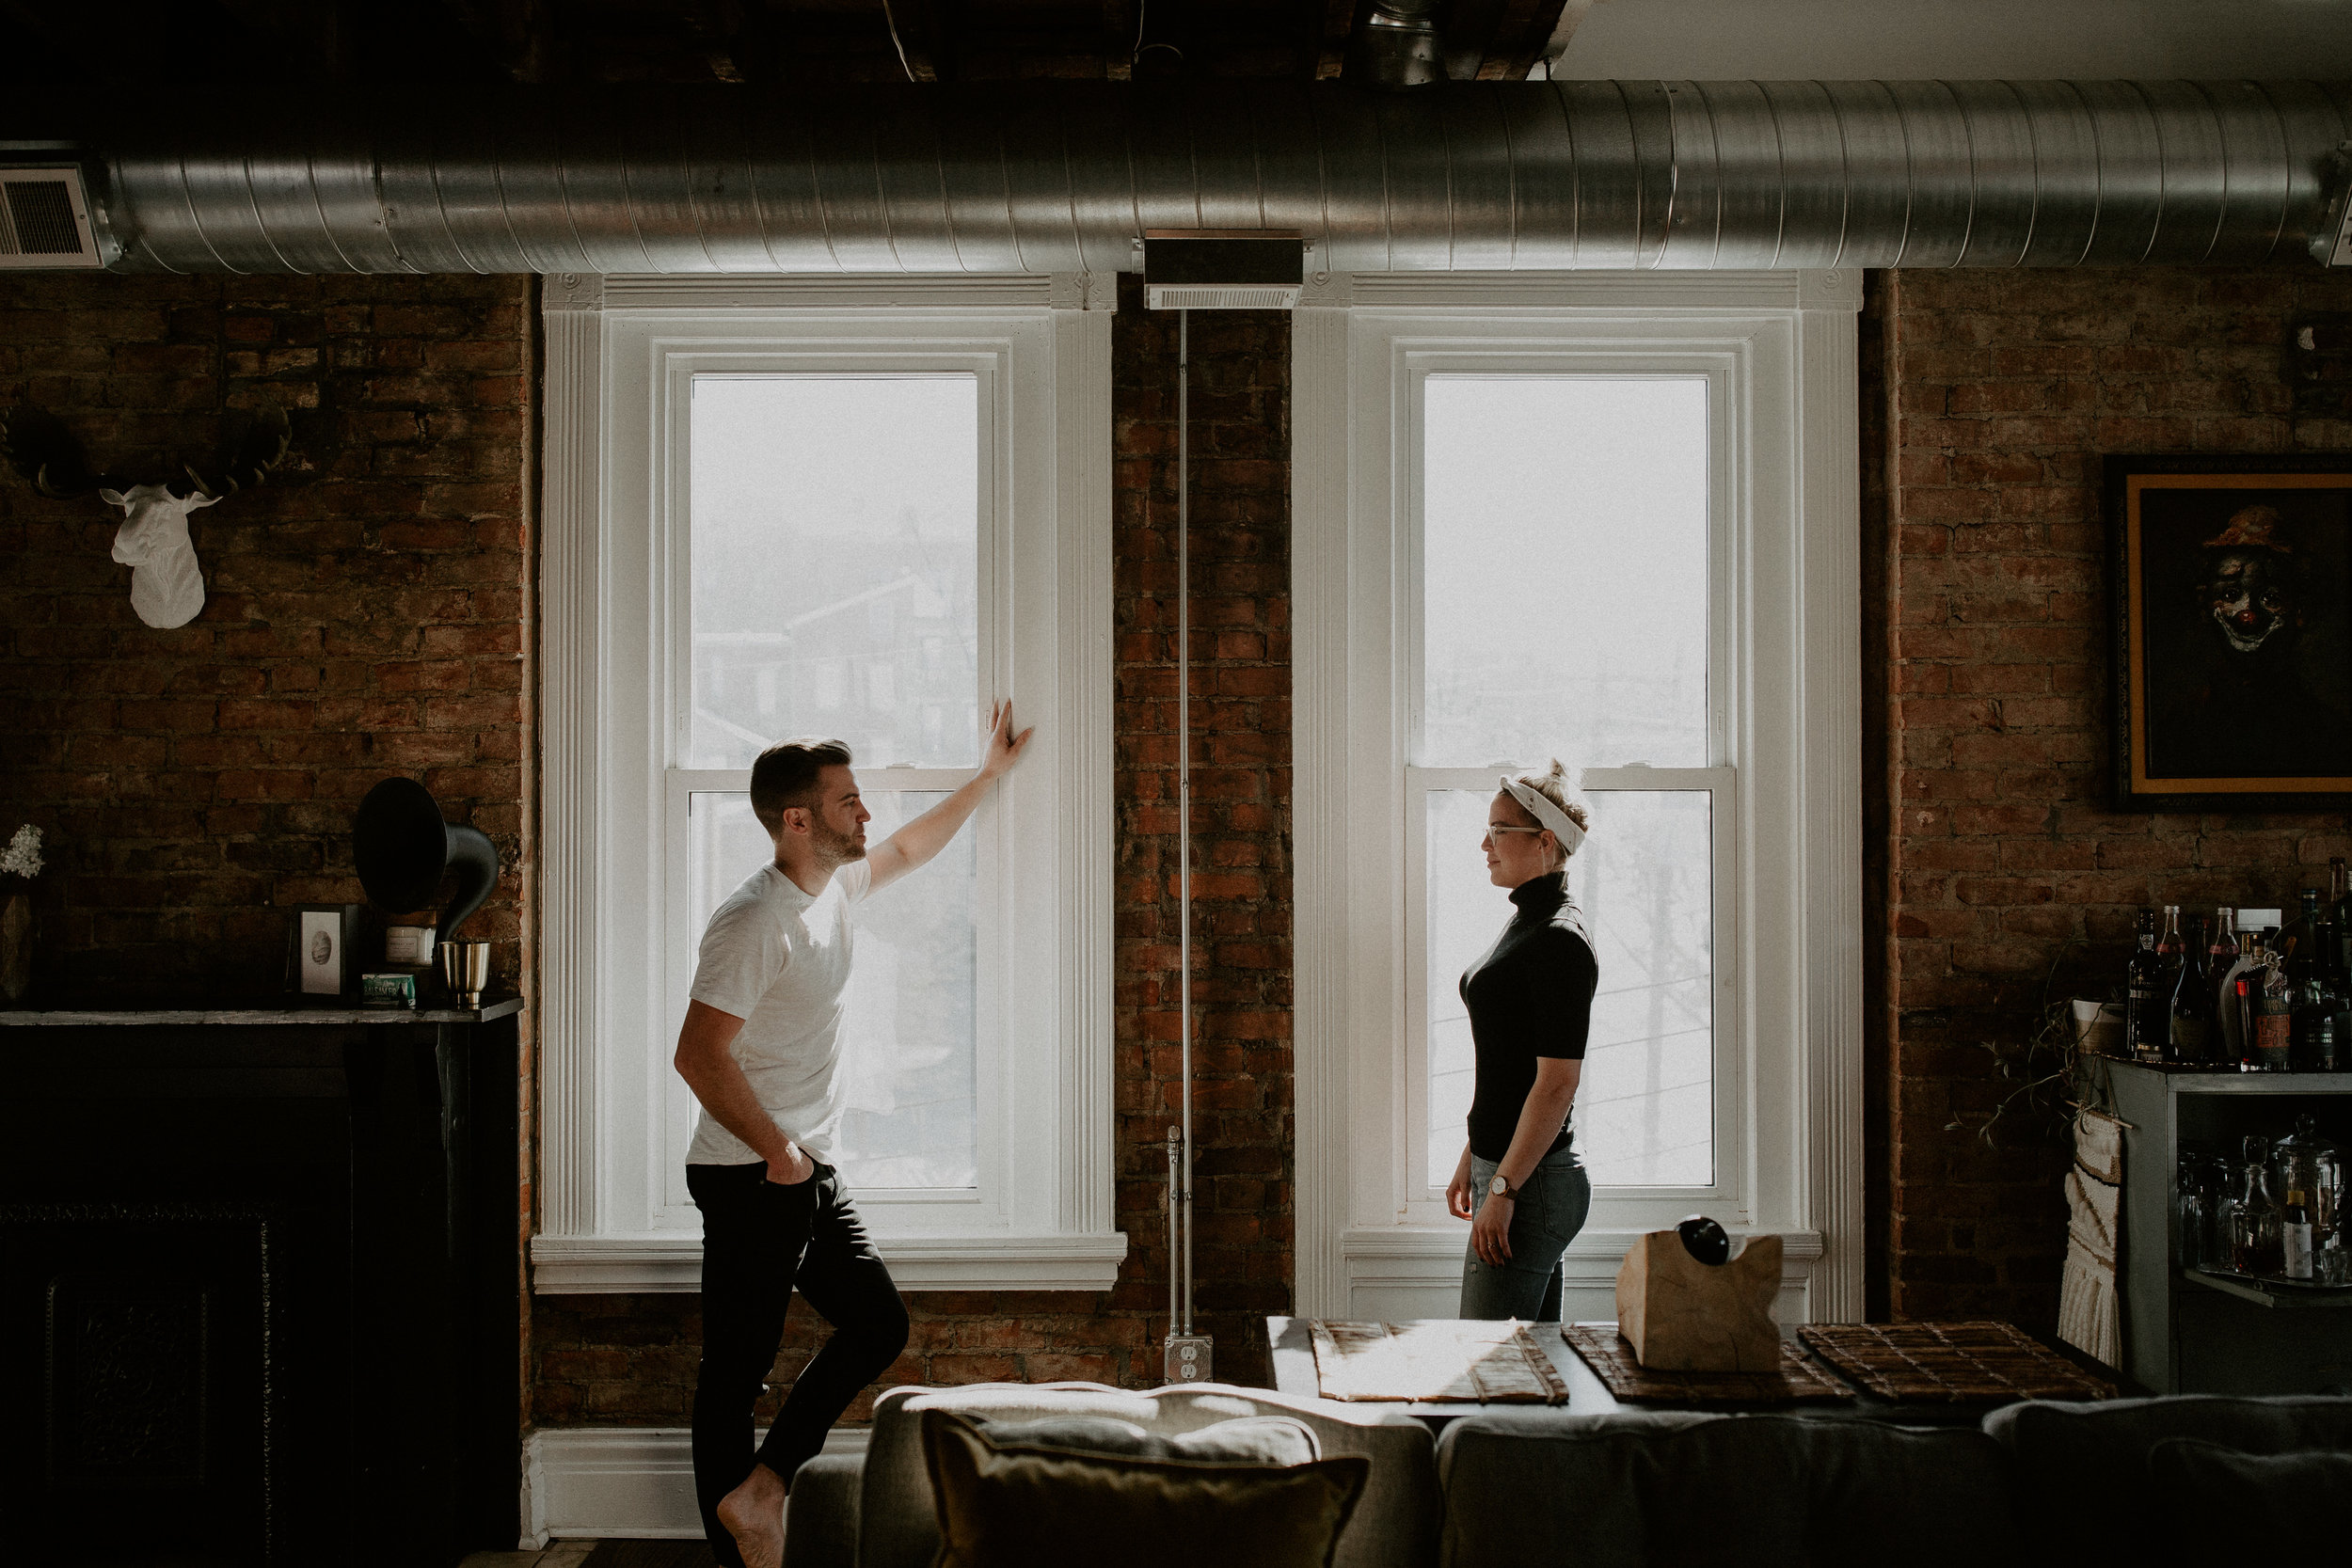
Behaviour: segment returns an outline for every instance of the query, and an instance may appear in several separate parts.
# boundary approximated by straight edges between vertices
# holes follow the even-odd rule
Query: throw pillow
[[[1057,1447],[1000,1445],[994,1433],[950,1411],[926,1411],[922,1418],[923,1442],[942,1542],[933,1568],[1041,1568],[1115,1561],[1122,1568],[1194,1568],[1211,1560],[1222,1568],[1329,1568],[1339,1537],[1367,1481],[1370,1460],[1350,1456],[1279,1466],[1079,1452]]]
[[[2322,1561],[2344,1549],[2344,1520],[2352,1517],[2352,1451],[2312,1450],[2269,1455],[2248,1454],[2207,1440],[2183,1437],[2157,1443],[2150,1451],[2149,1471],[2160,1494],[2169,1498],[2179,1542],[2192,1553],[2210,1553],[2212,1561],[2243,1555],[2249,1542],[2260,1541],[2263,1556],[2286,1561],[2303,1551]]]
[[[1270,1416],[1237,1418],[1173,1436],[1155,1433],[1134,1422],[1106,1416],[1055,1416],[1015,1423],[970,1418],[997,1448],[1038,1448],[1142,1458],[1284,1466],[1313,1462],[1321,1457],[1318,1441],[1310,1428],[1294,1418]]]

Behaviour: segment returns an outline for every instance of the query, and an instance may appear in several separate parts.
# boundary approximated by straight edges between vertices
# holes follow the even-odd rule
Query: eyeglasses
[[[1506,833],[1521,833],[1539,834],[1547,831],[1545,828],[1495,823],[1490,823],[1486,826],[1489,836]]]

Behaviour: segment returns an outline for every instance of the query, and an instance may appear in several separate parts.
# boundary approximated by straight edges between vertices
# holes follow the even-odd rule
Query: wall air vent
[[[0,269],[57,268],[98,268],[103,264],[94,240],[80,172],[75,167],[0,166]]]
[[[1297,230],[1149,230],[1144,238],[1144,270],[1150,309],[1291,309],[1298,305],[1303,281],[1304,242]]]

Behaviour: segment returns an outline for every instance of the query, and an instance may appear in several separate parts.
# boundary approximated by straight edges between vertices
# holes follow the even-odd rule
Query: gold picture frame
[[[2119,809],[2151,811],[2341,811],[2352,806],[2352,454],[2111,456],[2106,462],[2115,637],[2112,698],[2116,802]]]

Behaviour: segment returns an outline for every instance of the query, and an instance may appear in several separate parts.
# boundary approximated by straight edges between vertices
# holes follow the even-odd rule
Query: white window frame
[[[1297,874],[1297,1312],[1349,1320],[1451,1315],[1468,1229],[1446,1217],[1422,1171],[1427,1093],[1421,937],[1425,790],[1492,787],[1492,768],[1422,768],[1409,753],[1419,699],[1417,378],[1434,370],[1706,374],[1710,384],[1710,677],[1720,691],[1706,768],[1594,768],[1588,790],[1708,788],[1715,807],[1716,1181],[1705,1188],[1602,1189],[1567,1259],[1567,1319],[1613,1318],[1613,1276],[1631,1238],[1704,1207],[1737,1233],[1784,1237],[1783,1322],[1853,1321],[1863,1314],[1861,963],[1860,588],[1855,329],[1860,272],[1331,276],[1310,286],[1294,331],[1294,568]]]
[[[903,1289],[1108,1290],[1127,1247],[1113,1212],[1112,973],[1110,279],[1081,277],[802,279],[564,275],[547,279],[546,473],[541,550],[544,666],[540,1013],[541,1228],[531,1248],[537,1293],[698,1291],[700,1218],[677,1193],[686,1131],[667,1106],[671,1049],[698,933],[687,930],[686,796],[747,788],[748,770],[684,768],[687,413],[695,373],[969,371],[982,382],[982,631],[978,703],[1011,694],[1039,729],[1024,766],[994,790],[972,827],[993,895],[979,911],[979,1186],[969,1192],[861,1193],[861,1207]],[[860,771],[868,791],[952,789],[969,769],[892,768],[880,757]],[[882,896],[921,895],[915,881]]]

